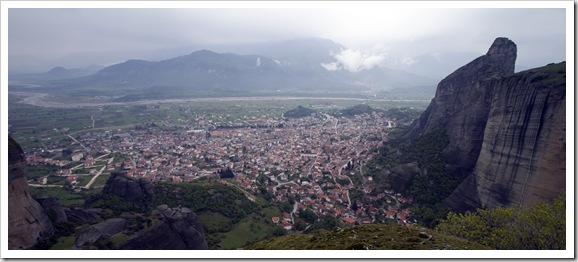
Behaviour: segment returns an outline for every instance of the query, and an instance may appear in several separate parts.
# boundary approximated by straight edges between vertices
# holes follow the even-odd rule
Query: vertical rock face
[[[516,204],[526,206],[540,201],[552,199],[565,191],[565,63],[557,64],[513,74],[516,55],[516,45],[506,38],[497,38],[485,55],[476,59],[452,73],[438,84],[435,97],[428,108],[414,124],[407,137],[417,137],[438,129],[444,129],[450,141],[443,153],[449,172],[456,177],[466,177],[461,184],[446,201],[447,206],[459,211],[471,210],[482,205],[489,207]]]
[[[474,167],[481,148],[482,140],[492,97],[493,81],[499,78],[513,74],[517,51],[516,44],[506,38],[497,38],[491,46],[486,55],[480,57],[455,71],[440,82],[437,88],[435,97],[408,134],[408,137],[416,137],[438,129],[445,129],[450,139],[449,145],[444,149],[444,156],[450,172],[462,177],[471,172]]]
[[[543,200],[553,199],[565,191],[566,172],[565,139],[565,63],[562,63],[519,73],[496,82],[492,105],[485,131],[482,149],[468,185],[464,184],[448,199],[449,203],[466,202],[467,206],[459,206],[463,208],[482,204],[488,207],[513,204],[527,206]],[[473,186],[474,190],[466,194],[460,193]]]
[[[8,147],[8,177],[9,175],[8,185],[8,249],[23,249],[32,246],[42,239],[52,234],[54,231],[51,221],[39,203],[30,196],[26,173],[26,163],[24,153],[21,147],[9,136]]]

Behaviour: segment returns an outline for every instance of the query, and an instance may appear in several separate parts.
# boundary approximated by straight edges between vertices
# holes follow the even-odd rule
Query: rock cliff
[[[493,80],[514,74],[514,66],[517,54],[517,48],[514,42],[506,38],[497,38],[491,46],[487,53],[455,71],[444,79],[438,84],[435,97],[408,134],[408,137],[420,136],[438,129],[444,129],[451,140],[443,153],[450,172],[462,177],[470,173],[473,169],[477,160],[481,147],[485,126],[490,109],[493,91]]]
[[[566,116],[565,111],[565,63],[561,63],[518,73],[494,82],[494,92],[484,134],[482,147],[473,172],[447,200],[449,205],[461,210],[482,205],[489,207],[514,204],[527,207],[540,201],[553,199],[565,191],[566,172],[565,137]]]
[[[547,66],[514,74],[514,65],[516,57],[516,45],[507,38],[497,38],[485,55],[476,59],[452,73],[439,83],[435,96],[430,105],[413,125],[406,137],[411,139],[442,128],[448,136],[449,143],[442,152],[448,171],[458,179],[466,178],[445,202],[454,210],[465,211],[484,205],[488,207],[516,204],[525,206],[544,200],[552,199],[565,191],[565,63]]]
[[[8,249],[24,249],[32,246],[41,240],[53,234],[54,230],[52,223],[48,216],[40,204],[31,197],[27,183],[26,164],[24,153],[19,144],[9,136],[8,143],[8,233]]]

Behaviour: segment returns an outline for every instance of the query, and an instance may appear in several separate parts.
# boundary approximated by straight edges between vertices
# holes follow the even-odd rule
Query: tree
[[[294,226],[295,230],[300,231],[302,231],[306,229],[307,225],[303,220],[299,219],[298,218],[295,222]]]
[[[316,222],[318,218],[316,214],[312,211],[309,209],[304,209],[306,210],[300,209],[299,212],[299,217],[304,219],[306,222],[311,224]]]
[[[281,210],[285,212],[289,213],[293,210],[293,206],[290,203],[286,202],[282,202],[280,205]]]
[[[475,212],[467,212],[464,214],[449,213],[447,219],[441,222],[435,230],[467,239],[497,249],[566,249],[566,212],[565,197],[559,197],[551,204],[544,202],[539,203],[531,207],[524,208],[514,207],[500,207],[492,209],[479,209]]]
[[[273,230],[272,235],[275,236],[282,236],[287,234],[287,232],[284,228],[280,227],[277,227]]]
[[[295,204],[295,200],[294,197],[290,196],[288,196],[288,202],[290,205],[294,205]]]
[[[319,227],[324,228],[330,230],[332,230],[338,227],[339,226],[339,222],[338,219],[333,216],[329,214],[326,214],[318,223]]]
[[[358,207],[357,201],[353,201],[353,206],[352,204],[351,208],[353,211],[357,211]]]
[[[67,148],[62,150],[62,155],[65,156],[70,156],[73,152],[71,149]]]

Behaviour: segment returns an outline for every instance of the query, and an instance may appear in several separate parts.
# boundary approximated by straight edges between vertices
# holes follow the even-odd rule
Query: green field
[[[228,218],[220,213],[208,211],[203,211],[198,213],[199,218],[201,221],[207,232],[215,232],[226,231],[226,230],[230,225],[231,222],[232,224],[232,219]]]
[[[252,214],[237,224],[235,226],[232,230],[220,236],[222,249],[235,249],[254,242],[265,239],[267,237],[272,235],[272,232],[280,225],[274,225],[270,217],[261,217],[256,214]]]
[[[47,196],[54,197],[59,199],[59,203],[64,207],[83,207],[85,198],[89,195],[99,193],[101,189],[84,190],[80,193],[75,193],[66,190],[61,187],[30,187],[30,191],[31,195],[35,198],[43,196]]]
[[[103,186],[107,183],[106,182],[110,176],[110,174],[102,174],[98,176],[94,182],[91,187],[94,188],[98,188]]]

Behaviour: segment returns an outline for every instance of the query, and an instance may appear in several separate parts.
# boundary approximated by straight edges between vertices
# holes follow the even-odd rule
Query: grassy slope
[[[406,227],[399,225],[372,225],[362,225],[335,231],[317,234],[294,234],[273,238],[246,246],[245,249],[270,250],[284,249],[295,250],[344,250],[359,249],[382,250],[482,250],[490,248],[462,239],[445,235],[429,230],[416,227]],[[424,231],[427,235],[419,234]]]

